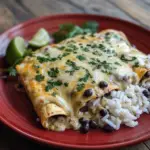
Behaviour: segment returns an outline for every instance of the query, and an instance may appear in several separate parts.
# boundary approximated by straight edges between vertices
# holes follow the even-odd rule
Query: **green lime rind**
[[[37,32],[29,42],[29,45],[35,47],[39,47],[37,48],[42,47],[46,45],[50,42],[50,37],[48,32],[43,28],[42,28],[37,31]]]
[[[6,52],[6,60],[9,65],[13,65],[16,61],[17,60],[23,57],[24,55],[26,50],[25,43],[24,39],[21,37],[18,36],[16,37],[15,38],[11,40],[10,44],[9,44],[7,49]]]

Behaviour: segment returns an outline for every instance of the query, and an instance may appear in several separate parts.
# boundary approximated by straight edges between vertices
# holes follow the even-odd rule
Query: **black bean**
[[[98,127],[97,123],[95,121],[91,120],[90,119],[89,126],[90,124],[90,128],[95,129]]]
[[[143,94],[145,97],[149,97],[149,93],[146,89],[145,91],[144,89]]]
[[[48,51],[48,47],[47,46],[44,50],[44,51]]]
[[[99,114],[103,117],[107,115],[107,110],[103,109],[99,111]]]
[[[86,124],[81,126],[80,129],[80,133],[84,133],[82,134],[88,133],[89,129],[89,123]]]
[[[89,123],[89,120],[86,119],[82,117],[82,118],[79,119],[79,123],[82,125],[84,125]]]
[[[108,86],[107,82],[103,81],[99,82],[99,87],[102,88],[106,88]]]
[[[146,78],[150,77],[150,71],[149,71],[145,73],[144,77],[148,77]]]
[[[88,109],[89,108],[93,106],[93,101],[88,101],[86,105],[87,107],[88,105]]]
[[[107,124],[105,126],[104,124],[103,130],[106,132],[110,132],[114,131],[114,128]]]
[[[86,106],[88,105],[84,106],[81,108],[80,109],[81,112],[87,112],[88,110],[88,106]]]
[[[18,88],[23,88],[23,85],[19,83],[18,86]]]
[[[124,81],[128,81],[129,79],[129,77],[128,76],[124,76],[123,79]]]
[[[103,96],[107,97],[110,96],[110,91],[109,93],[107,93]]]
[[[88,97],[92,96],[93,92],[93,90],[92,89],[88,89],[86,90],[85,90],[83,95],[84,97]]]

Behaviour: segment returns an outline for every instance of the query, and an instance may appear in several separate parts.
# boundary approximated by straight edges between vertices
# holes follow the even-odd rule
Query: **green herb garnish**
[[[77,90],[78,92],[84,89],[85,85],[84,83],[80,83],[78,84],[77,85]]]
[[[134,67],[139,67],[139,62],[135,62],[133,66]]]
[[[51,68],[49,72],[48,70],[48,75],[51,77],[57,77],[57,76],[59,72],[58,68]]]
[[[56,97],[57,93],[55,91],[54,93],[53,91],[52,96]]]
[[[87,82],[87,81],[91,75],[89,73],[87,69],[85,75],[81,78],[78,80],[81,82]]]
[[[39,82],[44,80],[44,76],[40,74],[39,74],[35,76],[35,80]]]
[[[120,59],[126,62],[131,61],[137,60],[136,59],[136,57],[132,57],[126,58],[123,54]]]
[[[49,80],[47,83],[46,88],[45,86],[45,91],[47,91],[47,92],[57,86],[61,86],[62,84],[62,82],[58,80],[58,81]]]
[[[66,81],[64,84],[65,87],[68,87],[68,83]]]
[[[86,60],[86,59],[83,55],[80,55],[76,56],[80,61]]]
[[[9,67],[7,70],[9,74],[9,76],[16,76],[17,72],[15,68],[16,67]]]
[[[90,30],[88,31],[94,33],[97,31],[97,30],[99,26],[99,24],[95,21],[87,21],[89,22],[85,22],[82,26],[82,28]]]
[[[67,70],[64,72],[69,73],[71,74],[69,75],[73,75],[73,74],[75,71],[80,69],[80,67],[75,65],[77,64],[76,63],[70,60],[67,60],[66,64],[71,67],[71,70]]]
[[[56,61],[58,59],[56,58],[44,57],[38,56],[37,59],[40,63],[42,63],[50,61]]]
[[[86,22],[80,27],[76,25],[69,23],[64,24],[60,25],[59,30],[52,35],[56,43],[66,39],[69,38],[73,37],[77,35],[83,35],[89,33],[95,33],[97,31],[99,24],[97,22],[93,21],[88,21],[90,22]]]
[[[92,58],[90,62],[88,63],[91,64],[93,66],[93,70],[96,69],[101,69],[103,73],[104,72],[109,74],[113,71],[112,70],[116,69],[116,67],[112,66],[112,63],[105,61],[101,61],[98,59]]]
[[[45,57],[38,56],[37,59],[40,63],[48,62],[49,60],[49,58]]]
[[[116,65],[120,66],[122,65],[118,62],[115,62]]]

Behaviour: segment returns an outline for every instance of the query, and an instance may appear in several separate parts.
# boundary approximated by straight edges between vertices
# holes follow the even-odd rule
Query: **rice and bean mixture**
[[[125,71],[121,71],[118,75],[118,80],[121,81],[125,80],[124,84],[125,86],[124,90],[114,90],[106,94],[102,97],[98,97],[96,100],[90,101],[81,109],[80,108],[79,114],[76,119],[75,119],[71,117],[66,117],[60,116],[57,118],[51,118],[50,121],[53,125],[50,129],[52,130],[63,131],[66,129],[74,128],[72,129],[80,130],[81,133],[87,133],[91,128],[94,129],[102,129],[107,132],[111,132],[117,130],[119,130],[121,126],[123,124],[128,127],[134,127],[138,125],[138,118],[144,113],[145,113],[149,114],[150,110],[150,71],[147,72],[142,79],[139,84],[135,82],[135,83],[128,82],[128,80],[132,75],[132,79],[134,76],[136,81],[136,73],[134,73],[125,79],[124,76]],[[146,69],[150,69],[150,55],[143,57],[137,59],[139,59],[139,65],[148,68]],[[101,81],[100,85],[99,83],[99,88],[105,89],[108,85],[106,81]],[[92,89],[89,89],[85,91],[85,96],[91,96],[92,92]],[[123,73],[123,76],[120,74]]]
[[[107,132],[111,132],[115,130],[119,130],[121,125],[123,124],[129,127],[134,127],[138,125],[138,121],[137,120],[140,116],[141,114],[146,113],[148,114],[150,110],[150,88],[142,86],[136,85],[129,85],[126,89],[125,91],[113,91],[107,94],[106,94],[101,98],[99,98],[92,102],[88,102],[86,106],[87,108],[88,109],[83,109],[79,114],[79,120],[72,118],[66,118],[62,116],[60,116],[57,118],[51,118],[51,124],[54,124],[51,128],[51,130],[63,131],[66,129],[72,128],[78,130],[79,128],[81,133],[86,133],[88,132],[90,128],[95,129],[100,128]]]

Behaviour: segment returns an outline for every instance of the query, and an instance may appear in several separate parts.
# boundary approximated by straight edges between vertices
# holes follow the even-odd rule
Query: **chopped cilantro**
[[[91,47],[92,48],[97,48],[97,45],[96,44],[92,44]]]
[[[64,23],[66,24],[61,24],[59,28],[61,31],[65,31],[63,30],[67,31],[71,31],[74,27],[75,25],[71,23]]]
[[[42,63],[50,61],[56,61],[58,59],[56,58],[44,57],[38,56],[37,59],[40,63]]]
[[[59,30],[52,35],[56,43],[66,39],[69,38],[73,37],[77,35],[83,35],[89,33],[95,33],[97,31],[99,24],[97,22],[93,21],[87,21],[89,22],[85,22],[82,26],[83,27],[80,27],[76,25],[69,23],[60,25]]]
[[[71,61],[72,60],[67,60],[66,64],[69,66],[75,67],[74,66],[76,65],[75,62]]]
[[[62,54],[62,57],[68,56],[70,53],[66,52]]]
[[[74,26],[71,31],[67,34],[67,38],[69,38],[73,37],[77,35],[83,34],[84,33],[83,29],[78,26]]]
[[[61,86],[62,84],[62,82],[58,80],[56,81],[50,80],[46,83],[53,85],[54,86]]]
[[[103,44],[99,44],[98,46],[100,50],[105,51],[105,46]]]
[[[52,96],[56,97],[57,93],[55,91],[54,93],[53,91]]]
[[[39,82],[44,80],[44,76],[40,74],[39,74],[35,76],[35,80]]]
[[[139,62],[135,62],[133,66],[134,67],[139,67]]]
[[[106,73],[110,73],[113,71],[111,70],[117,69],[113,66],[112,65],[112,64],[106,61],[101,61],[98,59],[92,58],[90,62],[88,63],[90,64],[95,67],[92,69],[100,69],[104,72]]]
[[[120,59],[126,62],[131,61],[133,61],[137,59],[136,57],[130,57],[126,58],[123,54]]]
[[[15,68],[13,67],[9,67],[7,70],[9,74],[9,76],[16,76],[17,72]]]
[[[115,62],[116,65],[120,66],[122,65],[118,62]]]
[[[87,44],[88,47],[91,47],[91,44]]]
[[[78,92],[84,89],[85,85],[84,83],[79,83],[81,84],[77,84],[77,90]]]
[[[34,68],[39,69],[41,67],[38,65],[33,65]]]
[[[120,36],[116,34],[113,34],[113,37],[118,40],[121,40]]]
[[[81,39],[85,39],[85,36],[81,36]]]
[[[49,59],[45,57],[38,56],[37,59],[40,63],[47,62],[49,61]]]
[[[80,49],[84,51],[86,52],[90,51],[89,50],[87,47],[84,47]]]
[[[68,87],[68,83],[66,81],[64,84],[65,87]]]
[[[67,52],[64,52],[61,56],[61,53],[58,57],[60,60],[64,57],[69,55],[71,53]]]
[[[45,90],[47,92],[53,88],[54,87],[50,85],[46,85]]]
[[[47,92],[53,88],[57,86],[61,86],[62,84],[62,82],[58,80],[58,81],[49,80],[47,83],[46,88],[45,86],[45,91],[47,91]]]
[[[59,72],[58,68],[57,67],[55,68],[51,68],[49,72],[48,70],[48,75],[51,77],[57,77],[57,76]]]
[[[102,55],[102,53],[98,51],[94,51],[93,53],[92,51],[92,54],[100,56]]]
[[[75,65],[77,64],[76,63],[70,60],[67,60],[66,64],[71,67],[71,70],[67,70],[66,73],[70,73],[70,75],[74,75],[73,74],[75,71],[80,69],[80,67]]]
[[[86,60],[86,59],[83,55],[80,55],[76,56],[80,61]]]
[[[89,22],[85,22],[82,26],[82,28],[87,29],[89,29],[89,32],[95,33],[97,30],[99,26],[99,24],[95,21],[87,21]]]
[[[62,46],[57,48],[60,50],[63,50],[65,47],[66,46]]]
[[[86,69],[86,74],[81,78],[78,80],[81,82],[87,82],[88,78],[91,76],[87,70]]]
[[[71,52],[75,53],[77,50],[77,46],[71,43],[70,43],[66,46],[68,47],[64,49],[66,50],[64,51]]]

